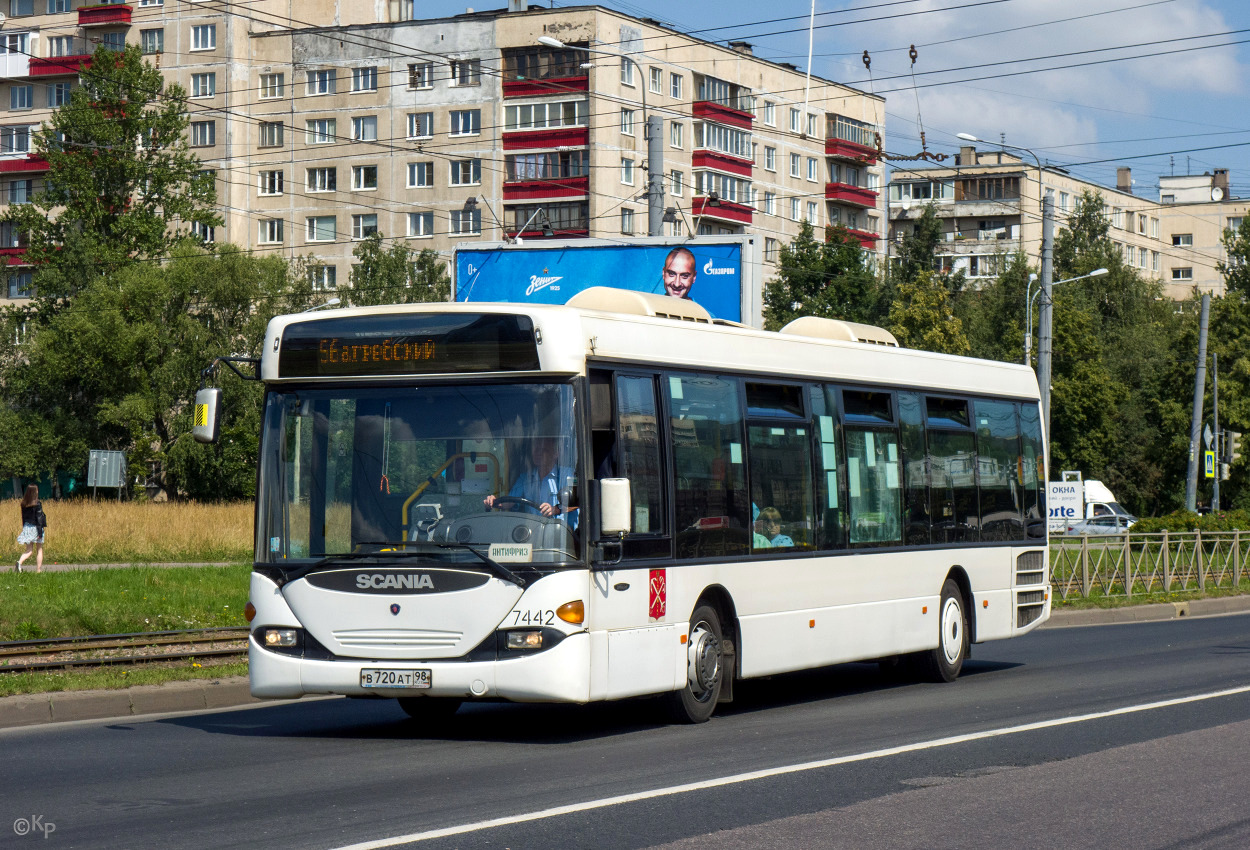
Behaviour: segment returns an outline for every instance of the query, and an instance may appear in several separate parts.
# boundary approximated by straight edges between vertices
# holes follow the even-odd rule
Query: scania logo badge
[[[394,615],[398,615],[400,611],[400,604],[390,604],[390,612]]]

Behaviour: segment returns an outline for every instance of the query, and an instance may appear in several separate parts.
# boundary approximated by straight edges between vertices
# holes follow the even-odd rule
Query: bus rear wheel
[[[399,697],[397,701],[400,707],[413,719],[429,721],[446,720],[457,712],[463,701],[455,698],[421,697]]]
[[[969,652],[970,642],[970,629],[963,595],[955,581],[947,579],[943,585],[939,610],[939,644],[937,648],[921,654],[919,661],[920,672],[925,680],[936,682],[953,682],[959,675]]]
[[[724,642],[720,617],[716,609],[707,605],[701,605],[693,612],[687,648],[687,680],[684,687],[667,695],[669,712],[675,722],[692,724],[705,722],[711,718],[720,696],[725,673],[723,660]]]

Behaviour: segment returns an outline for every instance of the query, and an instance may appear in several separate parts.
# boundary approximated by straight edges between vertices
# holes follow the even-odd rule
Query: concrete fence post
[[[1200,590],[1205,590],[1205,561],[1202,540],[1201,529],[1195,530],[1195,553],[1198,575],[1198,585]]]
[[[1126,529],[1123,541],[1122,556],[1125,573],[1125,592],[1126,596],[1131,598],[1133,590],[1133,572],[1131,556],[1130,539],[1130,535]]]
[[[1162,533],[1162,558],[1163,580],[1163,590],[1170,593],[1172,579],[1170,561],[1170,554],[1169,533],[1165,528]]]
[[[1087,535],[1082,535],[1081,540],[1081,557],[1082,591],[1083,598],[1089,598],[1091,589],[1089,570],[1089,539]]]
[[[1241,555],[1240,530],[1234,530],[1233,547],[1233,589],[1237,591],[1240,587],[1241,577]]]

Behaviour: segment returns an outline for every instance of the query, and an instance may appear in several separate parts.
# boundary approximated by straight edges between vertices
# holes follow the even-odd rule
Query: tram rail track
[[[0,642],[0,674],[9,673],[108,666],[136,666],[144,664],[204,658],[246,657],[248,629],[244,628],[218,628],[107,635],[94,635],[5,642]]]

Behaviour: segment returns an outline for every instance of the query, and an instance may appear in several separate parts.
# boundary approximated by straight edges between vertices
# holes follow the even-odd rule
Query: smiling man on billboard
[[[668,253],[662,271],[662,279],[666,295],[690,300],[692,290],[697,277],[697,268],[695,258],[691,251],[683,247],[677,247]]]

